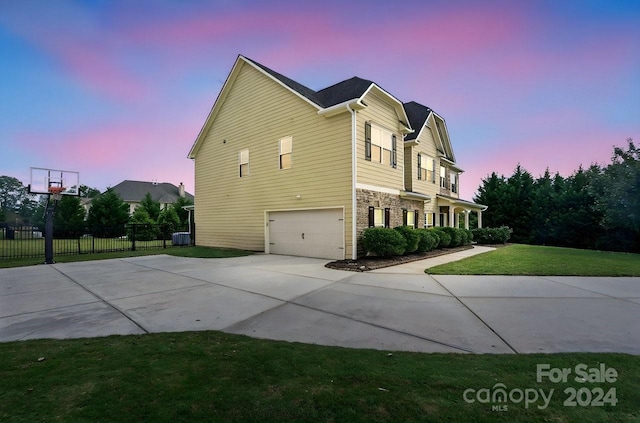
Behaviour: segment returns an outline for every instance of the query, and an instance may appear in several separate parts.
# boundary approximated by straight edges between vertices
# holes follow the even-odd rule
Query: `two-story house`
[[[430,109],[413,102],[404,104],[374,82],[355,77],[318,91],[312,90],[246,57],[239,55],[189,154],[195,161],[195,221],[197,226],[198,244],[332,259],[356,258],[359,254],[358,239],[366,227],[410,225],[420,227],[460,224],[460,213],[464,213],[466,225],[469,212],[478,212],[479,221],[484,206],[459,199],[459,173],[444,120]]]

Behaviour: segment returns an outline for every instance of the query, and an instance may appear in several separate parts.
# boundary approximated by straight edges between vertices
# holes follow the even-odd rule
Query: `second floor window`
[[[365,126],[365,159],[369,161],[380,163],[387,164],[394,168],[397,168],[397,138],[393,133],[385,129],[372,124],[366,121]]]
[[[279,140],[279,169],[290,169],[292,162],[292,137],[287,137]]]
[[[240,177],[244,177],[249,175],[249,151],[250,150],[246,149],[239,152],[239,175]]]
[[[435,171],[434,173],[435,165],[435,160],[427,156],[423,156],[422,154],[418,154],[417,158],[418,170],[418,174],[417,176],[418,180],[422,180],[426,181],[435,182]]]
[[[448,179],[447,170],[444,166],[440,166],[440,188],[449,189],[448,184]]]
[[[453,173],[452,177],[451,190],[454,193],[458,193],[459,185],[459,176],[457,173]]]

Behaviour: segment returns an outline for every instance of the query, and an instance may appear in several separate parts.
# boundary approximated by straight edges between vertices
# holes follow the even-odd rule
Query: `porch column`
[[[453,207],[450,207],[449,210],[449,222],[448,226],[451,227],[455,227],[455,213]]]
[[[482,211],[480,210],[479,209],[477,213],[478,221],[478,228],[482,228]]]
[[[464,210],[465,220],[465,229],[469,230],[469,220],[470,210]]]

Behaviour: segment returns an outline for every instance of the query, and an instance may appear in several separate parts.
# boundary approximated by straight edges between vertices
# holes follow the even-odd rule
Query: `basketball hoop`
[[[47,188],[49,189],[48,190],[51,195],[51,199],[54,201],[58,201],[61,199],[62,195],[61,193],[64,191],[64,187],[60,186],[51,186]]]

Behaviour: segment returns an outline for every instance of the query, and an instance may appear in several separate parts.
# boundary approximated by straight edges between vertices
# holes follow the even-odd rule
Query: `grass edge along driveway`
[[[495,250],[458,261],[445,264],[426,269],[426,273],[438,275],[452,274],[463,275],[507,275],[550,276],[629,276],[636,277],[640,276],[640,254],[622,253],[555,247],[512,244]]]
[[[244,422],[327,421],[369,422],[386,421],[554,421],[560,422],[583,421],[637,421],[640,416],[640,391],[636,388],[640,375],[640,362],[637,357],[623,354],[597,353],[509,355],[431,354],[354,349],[264,340],[212,331],[204,331],[65,340],[35,340],[0,343],[0,420],[21,422],[46,421],[240,421]],[[618,377],[604,382],[576,380],[578,364],[588,369],[614,369]],[[538,365],[571,371],[566,381],[552,381],[548,376],[538,383]],[[503,389],[512,396],[504,402],[484,401],[486,394]],[[578,397],[580,404],[566,405],[573,391],[588,389]],[[526,390],[532,402],[526,405],[521,394]],[[603,389],[602,404],[592,402]],[[540,390],[548,397],[553,392],[545,408]],[[534,389],[539,397],[533,401]]]

